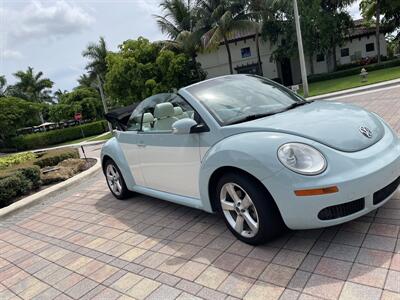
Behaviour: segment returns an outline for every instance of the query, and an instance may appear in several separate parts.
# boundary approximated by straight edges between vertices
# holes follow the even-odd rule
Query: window
[[[369,43],[367,44],[366,45],[366,52],[371,52],[375,50],[374,47],[374,43]]]
[[[323,53],[319,53],[321,54],[317,54],[316,59],[317,62],[321,62],[325,60],[325,57]]]
[[[341,51],[341,57],[345,57],[349,56],[349,48],[342,48]]]
[[[246,48],[242,48],[241,51],[241,57],[244,58],[251,57],[251,52],[250,47],[244,47]]]
[[[171,132],[173,123],[180,119],[187,118],[194,118],[194,111],[189,104],[178,95],[165,93],[166,94],[161,94],[155,95],[144,100],[139,104],[133,112],[128,122],[128,131],[157,132]]]
[[[199,101],[203,104],[220,125],[228,125],[238,120],[254,115],[279,113],[289,108],[293,103],[302,101],[301,97],[284,88],[270,80],[265,79],[261,77],[250,75],[242,75],[240,76],[226,77],[216,78],[212,80],[199,83],[188,88],[188,91]]]

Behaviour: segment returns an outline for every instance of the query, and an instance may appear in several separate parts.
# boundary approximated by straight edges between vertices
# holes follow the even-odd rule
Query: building
[[[342,65],[356,62],[362,59],[372,58],[377,56],[375,29],[374,27],[366,27],[362,25],[362,20],[354,21],[355,26],[351,31],[348,38],[342,47],[336,47],[336,59],[338,65]],[[274,46],[269,41],[265,42],[260,38],[260,53],[262,65],[262,72],[263,76],[273,79],[278,79],[287,86],[299,83],[301,82],[300,65],[298,57],[294,57],[278,61],[272,61],[271,56],[274,50]],[[229,41],[233,66],[235,73],[240,73],[261,74],[258,69],[256,45],[255,40],[255,34],[246,34],[230,40]],[[199,53],[197,59],[201,63],[202,67],[207,73],[208,78],[229,74],[229,69],[228,58],[225,47],[222,43],[217,50],[211,52]],[[315,74],[325,73],[333,70],[333,66],[332,59],[323,54],[312,56],[314,73]],[[387,49],[385,37],[387,30],[383,28],[380,33],[380,40],[381,56],[387,56]],[[306,56],[306,66],[308,75],[311,75],[311,65],[310,58]]]

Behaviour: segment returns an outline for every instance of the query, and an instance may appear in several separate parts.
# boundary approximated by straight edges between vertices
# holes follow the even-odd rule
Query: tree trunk
[[[336,71],[337,67],[337,61],[336,50],[336,46],[333,46],[332,50],[333,56],[333,71]]]
[[[381,5],[381,1],[379,0],[377,0],[376,5],[376,16],[375,14],[376,21],[376,37],[377,55],[377,63],[380,64],[381,62],[380,42],[380,19]]]
[[[229,64],[230,74],[234,74],[233,73],[232,59],[231,54],[229,44],[227,39],[225,35],[223,37],[225,46],[227,51]]]
[[[313,55],[309,55],[310,69],[310,73],[313,74],[314,74],[314,68]]]
[[[98,85],[102,102],[105,114],[106,113],[108,112],[108,110],[105,97],[103,90],[102,83],[100,76],[97,74]],[[113,132],[112,126],[110,122],[108,122],[108,125],[110,133],[112,134]]]
[[[194,65],[198,80],[201,80],[201,76],[197,63],[196,57],[196,53],[192,54],[192,60]]]
[[[257,56],[258,64],[259,75],[262,76],[263,76],[263,73],[261,59],[260,52],[259,39],[259,35],[258,26],[256,29],[256,38],[255,36]]]

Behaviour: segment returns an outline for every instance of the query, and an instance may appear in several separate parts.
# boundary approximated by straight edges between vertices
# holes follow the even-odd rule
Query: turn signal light
[[[313,189],[301,190],[296,190],[294,191],[297,197],[298,196],[314,196],[319,195],[330,194],[335,193],[339,191],[337,186],[332,186],[330,187]]]

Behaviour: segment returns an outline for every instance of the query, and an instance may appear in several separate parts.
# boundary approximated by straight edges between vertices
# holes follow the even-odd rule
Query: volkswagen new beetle
[[[159,94],[143,100],[132,112],[127,123],[103,146],[101,156],[104,171],[109,188],[117,199],[126,198],[132,191],[210,212],[220,212],[232,233],[242,241],[253,244],[259,244],[277,235],[283,228],[306,229],[335,225],[357,218],[383,205],[396,190],[400,182],[400,144],[396,133],[378,116],[359,107],[330,101],[307,101],[296,94],[274,82],[260,77],[248,75],[230,75],[207,80],[181,89],[175,94]]]

